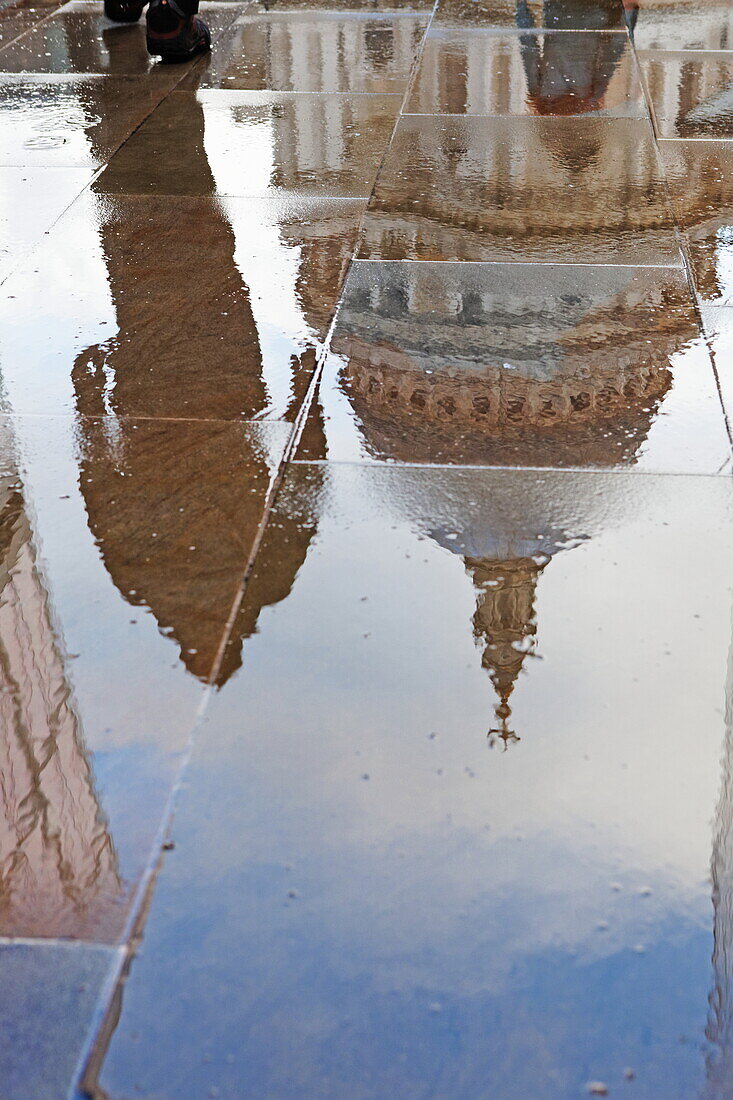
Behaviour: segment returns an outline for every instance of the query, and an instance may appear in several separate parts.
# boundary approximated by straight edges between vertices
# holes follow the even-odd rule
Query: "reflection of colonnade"
[[[377,12],[330,12],[322,10],[288,11],[279,19],[278,4],[274,3],[267,19],[260,13],[242,16],[229,40],[209,64],[214,73],[224,76],[224,87],[237,88],[237,65],[246,60],[246,86],[253,87],[304,90],[311,92],[402,92],[427,22],[427,16],[409,12],[384,15]]]
[[[39,573],[25,504],[16,478],[5,476],[0,483],[0,933],[57,936],[98,933],[122,892],[116,855],[97,796],[66,671],[62,644],[54,628],[52,607]]]

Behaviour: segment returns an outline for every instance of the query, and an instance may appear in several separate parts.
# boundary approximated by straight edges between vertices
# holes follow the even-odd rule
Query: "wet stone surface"
[[[19,412],[209,419],[292,419],[302,402],[336,304],[346,263],[353,249],[363,203],[346,200],[258,199],[89,195],[80,200],[58,224],[35,255],[18,269],[7,285],[7,298],[0,303],[0,323],[7,335],[0,350],[0,368],[13,393],[13,408]],[[195,280],[180,258],[181,234],[206,235],[208,262]],[[60,285],[56,295],[42,298],[47,269],[55,270]],[[74,247],[85,248],[85,270],[78,272]]]
[[[463,27],[433,29],[427,36],[417,76],[406,103],[406,112],[428,113],[504,115],[527,114],[550,116],[602,115],[643,117],[646,111],[639,76],[627,36],[616,33],[556,33],[503,36],[495,32]]]
[[[116,966],[116,952],[108,948],[74,945],[36,945],[0,944],[0,1068],[4,1100],[57,1100],[68,1093],[68,1085],[93,1033],[93,1025],[104,1004]]]
[[[733,8],[728,0],[649,0],[629,0],[626,6],[628,23],[637,49],[674,50],[728,50],[733,48]]]
[[[664,138],[733,138],[733,54],[724,52],[670,52],[642,52],[640,59],[659,135]]]
[[[363,224],[360,258],[520,261],[673,264],[680,260],[661,167],[648,124],[642,120],[601,118],[495,118],[402,116],[380,171]]]
[[[211,677],[226,678],[226,668],[215,668],[219,646],[261,515],[265,494],[288,434],[284,426],[117,420],[112,434],[104,418],[4,417],[0,423],[0,484],[2,491],[0,612],[3,806],[3,856],[6,871],[0,898],[0,934],[113,941],[122,934],[185,751],[205,686]]]
[[[729,462],[729,446],[708,351],[701,336],[684,273],[674,269],[534,265],[395,263],[360,261],[352,269],[342,300],[318,403],[313,409],[297,457],[357,461],[440,462],[498,465],[629,467],[715,473]]]
[[[733,144],[726,141],[693,140],[685,141],[660,141],[660,148],[677,220],[684,235],[686,250],[697,291],[703,302],[722,304],[733,302],[733,161]]]
[[[711,909],[710,865],[724,867],[730,828],[726,795],[719,800],[724,688],[730,633],[731,486],[728,480],[376,468],[339,464],[292,469],[276,506],[236,629],[251,634],[247,662],[214,702],[193,758],[141,954],[134,965],[100,1082],[110,1095],[165,1095],[175,1100],[216,1088],[222,1096],[483,1096],[542,1095],[560,1100],[582,1094],[586,1080],[608,1081],[621,1094],[626,1066],[635,1068],[634,1096],[688,1098],[716,1063],[708,997],[722,976],[711,964],[712,930],[725,935],[726,909]],[[699,805],[715,814],[714,841]],[[700,732],[690,753],[690,725]]]
[[[514,0],[439,0],[434,21],[436,25],[456,25],[531,31],[545,29],[549,30],[594,31],[612,30],[625,31],[626,27],[624,10],[621,0],[533,0],[518,3]]]
[[[335,92],[404,93],[416,53],[425,31],[429,16],[405,13],[398,15],[354,13],[349,14],[318,11],[281,12],[276,9],[267,13],[246,14],[240,19],[225,48],[217,52],[202,70],[197,70],[185,81],[185,86],[231,89],[263,89],[304,92]]]
[[[111,161],[94,185],[98,192],[185,195],[212,194],[243,196],[260,196],[284,191],[311,196],[368,197],[377,171],[380,154],[387,145],[400,105],[400,95],[350,95],[202,90],[173,92]],[[202,144],[206,126],[219,135],[216,148],[210,159]]]
[[[622,1095],[650,1100],[729,1096],[733,991],[733,672],[731,666],[733,279],[728,5],[679,0],[438,0],[202,2],[215,49],[177,66],[149,59],[143,22],[113,25],[99,0],[0,7],[0,888],[0,1092],[3,1100],[83,1098],[406,1100]]]

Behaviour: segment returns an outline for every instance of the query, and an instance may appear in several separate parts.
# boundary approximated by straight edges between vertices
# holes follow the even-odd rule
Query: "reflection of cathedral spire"
[[[38,572],[23,500],[15,483],[4,482],[0,490],[0,934],[60,936],[98,930],[106,912],[113,908],[121,890],[114,849],[97,799],[64,666],[64,660],[52,623],[52,612]]]
[[[536,621],[534,603],[536,584],[544,565],[538,563],[541,559],[519,557],[501,560],[466,558],[466,565],[472,575],[474,586],[478,593],[477,607],[473,621],[475,638],[485,646],[482,661],[483,667],[487,669],[498,697],[495,709],[498,725],[488,732],[491,743],[497,737],[506,743],[519,739],[509,726],[511,711],[509,701],[527,655],[533,653],[536,633]]]
[[[725,736],[723,754],[721,786],[714,825],[711,873],[713,888],[714,921],[713,940],[713,987],[709,998],[710,1006],[706,1031],[707,1038],[712,1047],[707,1059],[707,1088],[705,1094],[707,1100],[726,1100],[730,1097],[733,1080],[733,642],[730,652],[725,704]]]

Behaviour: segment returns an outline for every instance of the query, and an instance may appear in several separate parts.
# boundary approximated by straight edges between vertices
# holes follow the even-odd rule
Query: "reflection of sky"
[[[637,1069],[634,1096],[690,1097],[701,1077],[711,953],[710,824],[717,800],[730,625],[731,498],[726,480],[584,475],[536,478],[535,500],[549,499],[544,516],[524,493],[528,476],[339,468],[328,473],[317,537],[288,600],[263,612],[240,674],[218,696],[198,749],[176,827],[176,847],[159,885],[144,952],[133,971],[104,1083],[113,1093],[133,1079],[175,1098],[204,1085],[271,1096],[572,1097],[591,1078],[622,1087],[625,1066]],[[552,560],[537,586],[538,655],[520,678],[512,703],[520,742],[501,755],[486,748],[485,732],[494,694],[471,633],[476,593],[460,559],[424,535],[431,527],[470,524],[472,508],[500,518],[514,500],[539,530],[553,513],[558,528],[587,530],[588,540]],[[293,475],[279,507],[304,518],[307,487]]]

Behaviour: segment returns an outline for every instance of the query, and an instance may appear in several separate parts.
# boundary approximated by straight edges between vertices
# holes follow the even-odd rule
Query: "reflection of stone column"
[[[707,1087],[705,1093],[707,1100],[728,1100],[733,1094],[733,642],[730,651],[725,703],[725,735],[723,752],[721,785],[714,825],[711,873],[713,888],[714,925],[713,930],[713,986],[709,999],[710,1005],[706,1035],[712,1049],[707,1058]]]
[[[66,673],[60,643],[54,632],[50,602],[39,575],[23,501],[15,482],[0,485],[0,934],[59,936],[97,932],[122,891],[113,846],[96,794]]]

